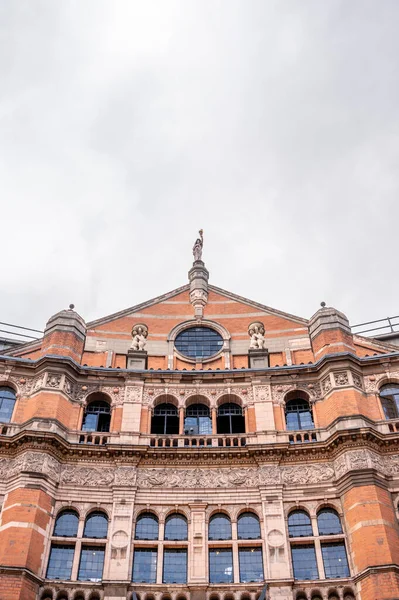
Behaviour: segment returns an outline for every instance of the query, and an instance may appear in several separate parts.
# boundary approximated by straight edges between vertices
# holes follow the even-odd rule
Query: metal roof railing
[[[30,342],[37,340],[41,338],[44,332],[36,329],[20,326],[4,322],[0,322],[0,343],[2,347],[10,347]],[[38,335],[32,335],[32,333],[40,334]]]
[[[373,337],[387,335],[394,333],[399,333],[399,315],[377,320],[358,324],[351,327],[352,333],[360,335],[368,334],[368,337]],[[373,325],[376,326],[369,327]]]

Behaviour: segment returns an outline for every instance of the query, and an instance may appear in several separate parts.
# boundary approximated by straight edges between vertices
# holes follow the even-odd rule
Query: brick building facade
[[[399,532],[397,518],[399,495],[399,349],[384,342],[353,335],[345,314],[323,305],[310,320],[283,313],[210,285],[201,252],[196,254],[187,285],[137,306],[87,324],[71,307],[49,318],[42,340],[15,348],[0,358],[0,462],[2,507],[0,533],[0,600],[131,600],[134,592],[142,600],[256,600],[266,582],[269,600],[392,600],[399,597]]]

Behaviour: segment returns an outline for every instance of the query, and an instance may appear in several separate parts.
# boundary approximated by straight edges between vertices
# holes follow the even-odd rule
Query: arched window
[[[299,537],[312,536],[313,533],[310,516],[303,510],[295,510],[289,514],[288,519],[288,523],[289,537]]]
[[[238,519],[237,523],[238,539],[258,539],[261,537],[260,526],[258,517],[254,514],[250,512],[246,512],[241,514]]]
[[[151,422],[151,433],[160,435],[165,434],[173,435],[179,433],[179,421],[177,408],[172,403],[162,403],[155,407]]]
[[[140,540],[158,540],[158,530],[159,530],[157,517],[151,513],[142,513],[138,518],[136,524],[135,535],[135,539]]]
[[[395,419],[399,418],[399,386],[394,384],[387,384],[381,388],[379,395],[380,395],[381,402],[386,419]]]
[[[286,424],[287,430],[308,430],[314,428],[312,413],[308,401],[300,398],[294,398],[286,402],[285,410]]]
[[[165,531],[164,540],[187,540],[188,536],[187,520],[183,515],[175,514],[168,517],[165,522]]]
[[[99,393],[91,396],[89,402],[86,407],[83,420],[82,429],[84,431],[89,431],[108,432],[110,428],[111,411],[109,403],[104,400],[103,394]]]
[[[76,537],[78,529],[79,517],[75,511],[71,510],[65,510],[58,515],[55,524],[54,529],[53,536],[62,537]]]
[[[334,535],[342,533],[342,528],[340,519],[336,511],[331,508],[323,508],[318,512],[317,517],[317,521],[318,525],[319,535]]]
[[[227,540],[231,539],[232,535],[231,524],[230,520],[228,516],[222,513],[217,513],[211,517],[209,523],[208,540]]]
[[[217,423],[217,434],[224,434],[245,433],[245,420],[242,414],[242,408],[238,404],[232,403],[221,404],[218,410]]]
[[[203,435],[212,434],[212,424],[208,407],[203,404],[194,404],[187,407],[186,414],[184,424],[185,435]]]
[[[8,387],[0,387],[0,422],[10,422],[11,420],[14,407],[16,399],[15,393],[13,389]]]
[[[199,361],[216,355],[223,347],[223,337],[216,331],[208,327],[199,326],[197,327],[191,327],[184,330],[177,335],[175,341],[175,348],[183,355],[189,358],[198,360]]]
[[[83,537],[88,538],[106,538],[108,531],[108,519],[106,515],[102,512],[92,512],[86,519],[84,529]]]

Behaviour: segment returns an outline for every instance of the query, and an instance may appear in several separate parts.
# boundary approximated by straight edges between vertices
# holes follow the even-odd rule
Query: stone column
[[[206,553],[207,549],[205,524],[206,518],[205,510],[207,505],[204,503],[189,504],[191,511],[191,534],[189,537],[189,579],[188,583],[193,584],[203,584],[207,583],[207,565],[208,563]]]
[[[184,407],[179,407],[179,435],[183,435],[184,433],[184,427],[185,411]]]
[[[200,260],[195,260],[188,274],[190,283],[190,301],[194,308],[196,319],[203,319],[203,312],[208,300],[208,285],[209,273],[206,268],[204,263]]]
[[[216,407],[212,407],[211,409],[212,427],[212,435],[216,435],[217,433],[217,409]]]

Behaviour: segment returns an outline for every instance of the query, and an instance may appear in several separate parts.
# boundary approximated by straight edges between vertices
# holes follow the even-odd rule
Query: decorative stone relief
[[[131,349],[138,351],[144,351],[146,344],[146,339],[148,335],[148,326],[142,323],[137,323],[139,324],[134,325],[132,331],[132,340]]]
[[[263,322],[257,321],[250,324],[248,328],[248,333],[250,337],[250,344],[249,349],[267,349],[266,344],[266,340],[264,336],[265,332],[265,328]]]
[[[143,392],[143,388],[140,386],[127,386],[125,389],[125,402],[140,403],[142,400]]]
[[[77,402],[83,403],[89,395],[95,392],[102,392],[108,395],[111,399],[111,406],[116,406],[122,404],[124,399],[124,388],[117,386],[113,385],[106,386],[99,384],[90,384],[88,385],[79,383],[75,385],[73,392],[73,397]]]
[[[330,376],[328,376],[324,378],[321,383],[322,384],[322,388],[324,393],[328,393],[331,389],[332,388]]]
[[[281,482],[281,470],[275,465],[260,465],[258,472],[258,483],[261,485],[277,484]]]
[[[347,371],[343,371],[341,372],[336,372],[333,374],[335,383],[338,386],[344,386],[349,384],[349,380]]]
[[[47,387],[55,389],[60,387],[62,376],[61,374],[49,373],[48,372],[45,387]]]
[[[298,484],[317,483],[332,479],[334,475],[334,470],[331,463],[326,463],[322,464],[317,464],[311,465],[290,467],[282,469],[282,478],[284,483],[293,484]]]
[[[269,385],[267,386],[264,385],[260,386],[254,386],[255,398],[255,402],[261,402],[270,400],[270,390],[271,386]]]
[[[375,453],[362,448],[358,450],[348,451],[339,456],[334,462],[334,466],[336,478],[339,478],[351,470],[357,470],[373,468],[377,470],[381,474],[386,474],[389,470],[389,466],[387,466],[387,460],[389,462],[390,457],[383,458]],[[398,473],[399,471],[399,460],[398,462]]]
[[[352,372],[352,379],[355,386],[361,389],[363,388],[362,382],[362,378],[356,373]]]
[[[277,385],[272,385],[272,397],[274,402],[280,405],[284,405],[284,399],[288,392],[299,390],[305,391],[309,396],[311,402],[322,398],[322,390],[320,384],[317,382],[301,382],[301,383]]]
[[[136,484],[137,475],[135,467],[118,467],[115,471],[115,481],[114,479],[116,485],[125,485],[130,486]]]
[[[48,454],[37,452],[25,452],[13,460],[11,459],[2,459],[0,466],[0,475],[6,479],[23,472],[38,473],[46,475],[58,483],[60,475],[60,463],[54,458]],[[5,473],[3,475],[3,469],[5,469]]]
[[[358,450],[356,451],[348,452],[349,466],[350,470],[367,469],[369,465],[369,457],[370,455],[368,451],[364,450]]]
[[[74,386],[72,381],[66,377],[64,381],[63,391],[69,396],[72,396]]]

